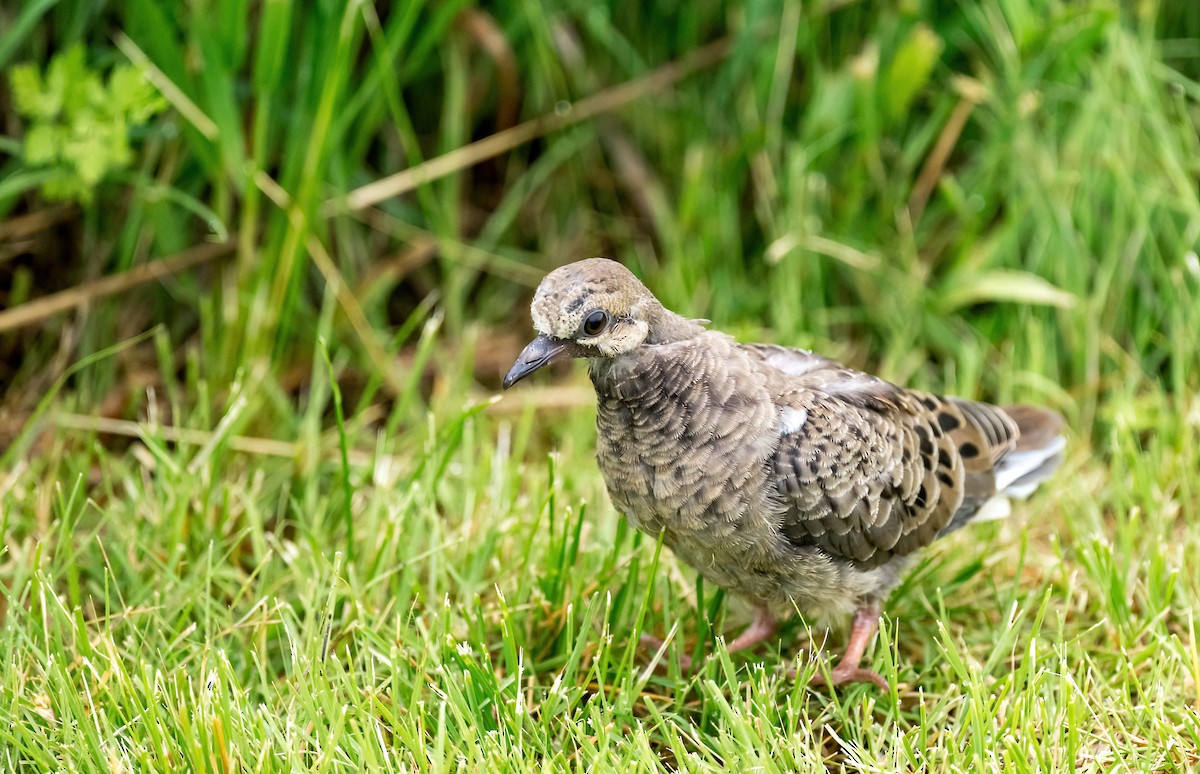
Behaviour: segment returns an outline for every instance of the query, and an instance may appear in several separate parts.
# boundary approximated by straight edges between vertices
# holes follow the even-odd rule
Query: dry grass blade
[[[403,393],[403,384],[393,369],[394,361],[387,353],[378,341],[376,332],[370,323],[357,298],[344,279],[325,248],[315,236],[308,239],[308,250],[311,258],[332,291],[360,341],[366,353],[383,379],[386,386],[393,397]]]
[[[74,205],[65,204],[39,210],[15,217],[0,223],[0,244],[29,237],[66,221],[75,216],[78,211]]]
[[[521,88],[519,66],[511,45],[493,16],[481,9],[463,9],[457,19],[458,26],[467,33],[488,56],[496,69],[496,111],[495,126],[498,132],[512,127],[518,118]],[[473,95],[473,103],[477,104],[482,95]]]
[[[28,302],[17,307],[0,312],[0,332],[27,326],[59,313],[72,309],[95,300],[120,293],[142,284],[182,272],[227,256],[234,251],[235,242],[231,240],[226,242],[200,244],[176,255],[141,265],[124,272],[108,276]]]
[[[591,386],[579,385],[553,385],[534,387],[523,391],[506,393],[501,401],[489,407],[488,412],[494,415],[520,414],[531,408],[542,410],[563,410],[589,408],[596,404],[595,391]]]
[[[111,418],[58,412],[51,417],[52,424],[59,429],[84,431],[137,439],[149,436],[157,436],[169,442],[203,447],[213,442],[214,432],[164,425],[155,425]],[[230,435],[223,439],[230,450],[245,454],[295,459],[303,454],[303,448],[296,443],[274,439],[236,435]],[[350,449],[349,458],[354,465],[365,466],[373,464],[380,457],[376,453]]]
[[[567,111],[545,115],[461,147],[417,166],[379,180],[351,191],[341,201],[334,199],[326,202],[326,214],[334,214],[339,211],[360,211],[387,199],[410,191],[423,184],[475,165],[552,132],[620,108],[637,100],[662,91],[691,74],[721,61],[730,49],[729,39],[722,38],[696,50],[680,60],[665,65],[651,73],[583,99],[571,105]]]
[[[961,77],[955,80],[955,85],[961,96],[921,170],[908,203],[910,218],[914,225],[919,222],[934,188],[975,106],[986,98],[986,93],[981,85],[971,79]]]
[[[508,281],[535,288],[545,274],[540,269],[492,251],[484,250],[472,244],[435,235],[431,232],[376,209],[369,209],[357,217],[380,232],[387,234],[406,244],[429,244],[446,258],[457,263],[504,278]]]
[[[162,71],[130,37],[123,32],[119,32],[114,37],[114,41],[119,49],[136,65],[141,68],[145,76],[180,114],[208,140],[216,140],[220,131],[215,122],[176,84]]]

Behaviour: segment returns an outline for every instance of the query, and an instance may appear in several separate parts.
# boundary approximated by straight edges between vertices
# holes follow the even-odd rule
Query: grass
[[[31,467],[16,471],[9,492],[5,650],[18,656],[3,669],[5,765],[50,771],[71,760],[81,767],[172,769],[476,768],[761,766],[785,771],[832,764],[871,769],[986,767],[1029,770],[1194,767],[1199,739],[1195,607],[1200,530],[1194,518],[1197,401],[1180,406],[1192,425],[1146,438],[1146,427],[1178,419],[1175,406],[1159,402],[1120,420],[1110,442],[1119,452],[1103,463],[1077,448],[1062,476],[1016,520],[959,534],[933,552],[895,596],[873,662],[898,688],[888,696],[863,687],[813,694],[783,673],[789,663],[813,670],[820,657],[803,648],[802,625],[755,657],[730,659],[713,637],[743,619],[706,589],[692,589],[691,574],[629,530],[608,504],[590,459],[590,416],[575,410],[555,416],[459,409],[466,397],[448,394],[423,426],[391,436],[380,433],[367,460],[344,465],[336,431],[314,434],[290,460],[232,451],[234,436],[174,446],[151,424],[125,455],[72,433],[58,434]],[[669,632],[707,657],[696,676],[652,675],[630,647],[638,631]],[[562,439],[552,457],[529,456],[533,433],[542,423],[556,424]],[[346,470],[351,475],[354,542],[343,524]],[[255,409],[241,392],[217,426]],[[368,449],[369,432],[344,438]]]
[[[172,106],[135,132],[136,162],[97,187],[91,203],[61,207],[40,198],[6,80],[0,87],[0,288],[24,327],[0,326],[0,653],[0,767],[17,770],[716,770],[1192,770],[1199,768],[1200,452],[1200,194],[1200,17],[1191,4],[990,0],[975,4],[755,3],[724,9],[679,6],[669,25],[640,3],[499,3],[317,4],[298,14],[290,3],[43,0],[0,15],[0,64],[36,62],[81,42],[94,69],[133,61]],[[592,458],[594,427],[585,377],[570,369],[493,401],[499,379],[529,332],[524,305],[543,270],[590,253],[620,256],[670,305],[746,338],[809,346],[906,383],[990,400],[1043,402],[1065,412],[1073,432],[1065,469],[1011,520],[958,533],[930,551],[892,598],[871,662],[895,688],[811,692],[785,672],[819,669],[826,633],[795,619],[775,645],[731,658],[721,644],[747,614],[627,525],[608,501]],[[620,104],[621,88],[725,35],[726,55],[616,109],[557,129],[352,212],[353,192],[495,135],[592,95]],[[234,254],[136,287],[123,271],[228,237]],[[659,673],[631,646],[640,631],[673,635]],[[70,313],[50,316],[26,305],[63,290]],[[703,658],[694,676],[671,667],[679,648]]]

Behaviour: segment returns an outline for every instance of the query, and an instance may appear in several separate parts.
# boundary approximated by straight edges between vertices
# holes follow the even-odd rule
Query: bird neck
[[[699,335],[706,330],[699,321],[686,318],[667,309],[659,304],[649,317],[649,330],[646,344],[663,344],[686,340]]]
[[[617,397],[626,402],[639,391],[633,384],[644,384],[646,379],[653,381],[661,376],[658,360],[661,354],[657,350],[659,346],[688,341],[705,334],[706,330],[700,321],[688,319],[667,309],[655,300],[651,309],[642,311],[643,319],[647,321],[648,333],[643,344],[615,357],[592,358],[589,362],[589,374],[600,398]],[[662,394],[664,385],[654,384],[651,390],[655,394]]]

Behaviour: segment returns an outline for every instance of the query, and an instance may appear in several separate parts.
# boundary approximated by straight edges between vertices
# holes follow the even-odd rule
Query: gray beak
[[[566,353],[569,342],[565,340],[554,339],[544,335],[539,335],[524,348],[502,382],[503,389],[508,389],[522,379]]]

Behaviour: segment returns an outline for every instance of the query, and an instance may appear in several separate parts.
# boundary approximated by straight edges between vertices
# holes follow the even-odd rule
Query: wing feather
[[[804,351],[762,345],[751,348],[765,366],[776,370],[781,438],[771,463],[776,492],[785,509],[780,530],[798,547],[813,546],[866,570],[922,549],[941,535],[965,523],[997,494],[995,466],[1016,448],[1022,431],[1005,410],[991,405],[900,388],[885,381]]]

